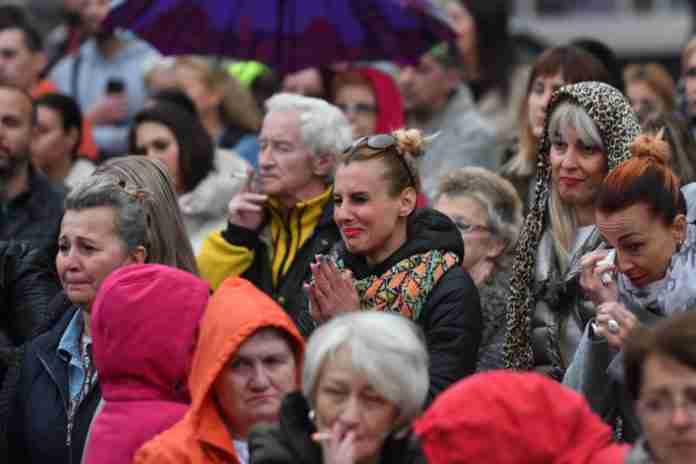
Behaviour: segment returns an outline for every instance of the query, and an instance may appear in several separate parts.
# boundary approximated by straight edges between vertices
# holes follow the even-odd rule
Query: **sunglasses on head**
[[[365,147],[375,151],[369,155],[371,157],[383,153],[393,148],[395,152],[394,154],[399,160],[403,167],[406,171],[409,178],[410,186],[416,187],[416,183],[413,174],[406,161],[403,154],[399,153],[397,149],[398,142],[397,138],[390,134],[378,134],[370,136],[365,136],[358,139],[349,147],[343,153],[350,159],[357,150]]]

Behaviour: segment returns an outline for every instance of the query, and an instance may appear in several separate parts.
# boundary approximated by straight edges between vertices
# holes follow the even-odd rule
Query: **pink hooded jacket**
[[[105,405],[93,424],[84,462],[88,464],[122,464],[132,462],[135,451],[144,443],[182,418],[191,402],[187,384],[198,327],[208,300],[209,288],[205,282],[189,273],[162,265],[147,264],[126,266],[115,271],[101,285],[94,303],[91,316],[91,333],[93,340],[93,356]]]

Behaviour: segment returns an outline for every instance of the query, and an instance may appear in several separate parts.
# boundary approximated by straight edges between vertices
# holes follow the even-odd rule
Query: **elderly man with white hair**
[[[311,278],[309,265],[316,255],[328,253],[340,236],[332,218],[333,212],[331,181],[336,158],[351,142],[351,126],[338,108],[322,100],[296,95],[280,93],[266,101],[267,112],[258,139],[261,149],[256,173],[250,173],[247,185],[230,202],[227,228],[213,233],[203,243],[198,259],[201,275],[215,288],[226,278],[232,275],[244,277],[274,298],[289,313],[305,337],[312,331],[314,324],[306,310],[307,302],[302,290],[302,283]]]

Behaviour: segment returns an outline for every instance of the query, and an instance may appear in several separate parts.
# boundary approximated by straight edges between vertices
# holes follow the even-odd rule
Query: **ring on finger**
[[[609,333],[613,334],[617,334],[620,330],[620,326],[618,322],[614,319],[610,319],[607,323],[607,328]]]

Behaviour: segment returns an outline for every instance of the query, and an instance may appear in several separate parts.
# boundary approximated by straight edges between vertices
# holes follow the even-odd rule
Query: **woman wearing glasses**
[[[654,327],[638,329],[627,343],[625,361],[626,380],[628,389],[636,400],[636,408],[643,430],[643,438],[634,446],[625,464],[684,464],[696,462],[696,343],[696,312],[690,311],[661,322]]]
[[[434,201],[434,208],[451,218],[461,233],[464,243],[465,253],[462,266],[471,275],[480,293],[484,327],[479,353],[477,371],[503,368],[502,354],[505,332],[505,310],[508,296],[510,273],[514,256],[513,251],[523,221],[521,201],[514,187],[509,181],[486,169],[477,167],[458,168],[441,179]]]
[[[334,192],[334,219],[340,231],[342,241],[337,248],[335,259],[321,256],[311,265],[313,280],[307,286],[312,308],[312,315],[317,322],[325,321],[338,314],[363,309],[398,313],[416,322],[423,329],[430,358],[430,386],[428,400],[458,379],[474,372],[482,328],[478,291],[470,276],[461,267],[464,251],[461,235],[454,223],[443,214],[427,208],[415,209],[420,180],[414,162],[424,151],[424,140],[418,130],[400,130],[389,134],[382,134],[359,139],[344,154],[336,170]]]
[[[372,134],[388,132],[404,127],[404,116],[402,98],[398,88],[393,78],[387,74],[374,68],[363,67],[358,69],[343,72],[336,75],[332,84],[333,103],[342,110],[350,122],[354,139]]]

